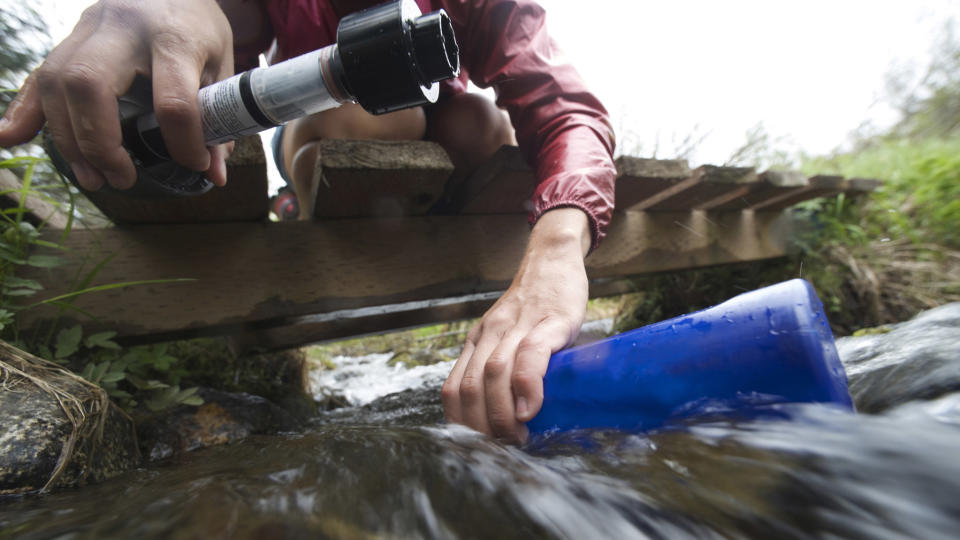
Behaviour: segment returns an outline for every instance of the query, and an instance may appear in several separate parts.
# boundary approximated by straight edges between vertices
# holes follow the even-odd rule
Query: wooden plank
[[[536,185],[535,173],[527,163],[517,146],[502,146],[491,159],[456,187],[451,195],[450,207],[451,213],[470,214],[526,214],[529,210],[529,202]]]
[[[821,197],[832,196],[844,190],[846,185],[842,176],[824,175],[819,175],[810,178],[806,187],[800,187],[749,206],[753,210],[775,211],[783,209],[803,201]]]
[[[786,171],[768,170],[759,175],[759,181],[753,184],[744,185],[739,189],[716,199],[703,206],[703,208],[718,211],[731,211],[745,209],[786,193],[808,186],[808,178],[798,171]]]
[[[851,178],[846,180],[846,186],[845,193],[854,196],[864,195],[878,189],[883,185],[883,181],[877,179],[863,178]]]
[[[241,351],[268,351],[285,349],[345,337],[379,333],[419,326],[481,317],[496,302],[503,290],[457,297],[408,302],[383,306],[345,310],[322,314],[291,318],[286,325],[248,331],[232,336],[231,346]],[[628,279],[599,279],[590,281],[589,294],[591,298],[636,292],[636,286]]]
[[[636,208],[651,211],[679,211],[697,209],[727,194],[737,191],[745,185],[757,182],[757,176],[754,168],[734,167],[721,167],[709,165],[704,165],[695,170],[691,178],[680,182],[671,187],[660,192],[637,205]]]
[[[22,218],[36,227],[40,227],[42,224],[51,229],[64,229],[68,221],[68,214],[62,211],[54,204],[34,194],[30,194],[26,198],[23,205],[27,212]],[[3,193],[0,197],[0,209],[20,208],[21,195],[19,191],[21,187],[21,179],[8,169],[0,169],[0,189]]]
[[[76,300],[77,307],[95,316],[97,321],[83,320],[68,312],[63,322],[83,322],[88,331],[107,329],[145,340],[207,334],[231,334],[289,325],[289,317],[502,290],[506,288],[523,254],[530,228],[522,215],[497,216],[433,216],[401,219],[151,226],[75,231],[67,241],[69,263],[56,269],[34,271],[30,276],[46,284],[45,297],[67,292],[67,285],[106,257],[113,257],[90,285],[152,279],[191,278],[196,281],[141,286],[86,295]],[[707,217],[704,212],[663,213],[656,214],[625,212],[616,215],[607,240],[587,260],[590,279],[618,278],[635,274],[773,257],[785,254],[789,232],[776,214],[730,213]],[[23,314],[23,327],[36,328],[53,313],[32,310]]]
[[[117,190],[106,188],[93,192],[84,191],[85,196],[114,223],[133,224],[252,221],[265,219],[268,212],[266,161],[259,136],[251,136],[238,140],[233,153],[227,163],[228,184],[222,188],[214,188],[201,196],[193,197],[161,198],[152,199],[136,198]]]
[[[425,214],[440,197],[454,168],[445,151],[435,143],[424,141],[368,141],[326,140],[320,142],[316,176],[317,192],[314,215],[319,218],[371,217],[386,218]]]
[[[638,204],[684,180],[691,178],[693,174],[686,160],[668,160],[644,159],[627,156],[621,156],[616,161],[618,176],[616,186],[615,199],[617,208],[621,210],[637,209]]]

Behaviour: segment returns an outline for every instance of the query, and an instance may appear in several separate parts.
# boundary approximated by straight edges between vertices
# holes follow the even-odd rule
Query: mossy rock
[[[306,354],[312,366],[327,369],[335,368],[331,358],[338,356],[362,356],[374,354],[394,353],[398,355],[404,352],[412,354],[416,351],[430,350],[437,351],[462,345],[468,330],[476,320],[464,320],[421,327],[395,332],[373,335],[326,343],[306,348]],[[425,359],[414,360],[412,365],[423,365]],[[407,363],[402,358],[400,362]]]
[[[0,495],[32,493],[48,488],[76,487],[92,482],[98,482],[139,465],[140,461],[133,424],[127,416],[107,400],[104,391],[57,366],[0,341],[0,368],[5,374],[0,390],[0,410],[3,414],[3,429],[0,433]]]
[[[422,349],[411,351],[402,351],[394,355],[387,363],[391,366],[402,365],[408,368],[419,366],[431,365],[452,360],[449,356],[443,354],[437,350],[429,349]]]
[[[206,338],[171,343],[167,352],[180,360],[180,364],[186,371],[179,383],[181,387],[200,386],[233,393],[245,393],[263,397],[301,418],[311,417],[316,414],[316,405],[309,391],[306,356],[303,350],[297,349],[261,354],[238,355],[232,351],[226,339]]]
[[[892,331],[891,327],[885,325],[883,326],[859,329],[852,334],[853,337],[860,337],[874,335],[879,335],[886,334]]]

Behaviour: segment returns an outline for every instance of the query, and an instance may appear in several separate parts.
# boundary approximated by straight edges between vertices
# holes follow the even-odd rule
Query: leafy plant
[[[78,370],[81,377],[104,388],[112,399],[125,409],[137,407],[139,398],[150,410],[159,411],[178,404],[201,405],[204,401],[197,395],[198,387],[180,389],[179,382],[185,371],[177,358],[169,355],[165,344],[124,348],[111,339],[117,334],[111,331],[95,333],[84,337],[82,327],[77,325],[60,330],[57,336],[51,360],[74,368],[85,361],[82,368]]]
[[[113,340],[117,332],[101,332],[85,336],[81,325],[58,329],[57,319],[67,310],[84,313],[72,304],[75,299],[85,294],[150,283],[167,283],[186,280],[153,280],[124,282],[92,286],[91,282],[110,258],[100,261],[75,279],[69,292],[37,300],[45,290],[40,282],[17,275],[27,267],[52,268],[65,264],[65,259],[56,253],[64,251],[62,244],[72,228],[73,200],[65,182],[51,189],[67,189],[70,203],[67,226],[56,242],[44,238],[38,227],[25,220],[30,211],[24,206],[29,197],[38,198],[59,206],[59,202],[45,193],[51,186],[39,190],[33,184],[35,169],[47,161],[38,157],[21,156],[0,161],[0,168],[20,170],[21,184],[17,189],[0,191],[0,196],[15,195],[19,205],[0,211],[0,337],[40,356],[69,367],[86,379],[103,387],[120,406],[128,409],[136,406],[139,398],[149,408],[158,410],[177,404],[203,404],[195,388],[180,389],[179,382],[184,372],[177,359],[167,353],[165,345],[124,349]],[[18,324],[18,315],[24,311],[43,306],[58,307],[57,316],[45,331],[24,337]],[[54,253],[37,253],[38,248],[46,248]]]

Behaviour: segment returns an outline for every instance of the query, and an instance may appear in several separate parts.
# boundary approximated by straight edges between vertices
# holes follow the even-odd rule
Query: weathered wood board
[[[693,173],[690,169],[686,160],[669,160],[647,159],[625,156],[621,156],[616,161],[618,176],[616,184],[615,199],[617,208],[623,210],[639,210],[638,205],[658,194],[691,177]]]
[[[68,221],[68,214],[61,211],[54,203],[32,194],[27,196],[23,203],[23,207],[26,213],[22,218],[36,227],[42,225],[54,229],[64,229]],[[20,207],[21,197],[21,180],[9,170],[0,169],[0,210],[16,209]]]
[[[820,175],[809,178],[807,186],[799,187],[784,193],[756,203],[750,206],[750,209],[772,211],[778,211],[803,201],[821,197],[831,196],[844,191],[847,186],[843,177],[830,175]]]
[[[419,141],[363,141],[325,140],[320,142],[315,177],[317,191],[314,214],[318,218],[370,217],[387,218],[425,214],[439,199],[454,168],[443,148],[433,142]]]
[[[232,334],[288,325],[290,317],[503,290],[508,284],[523,254],[529,231],[524,215],[495,216],[435,216],[384,220],[346,219],[321,222],[247,223],[146,226],[75,231],[67,241],[69,264],[58,269],[38,270],[30,276],[43,282],[50,297],[65,291],[76,276],[108,257],[113,259],[97,274],[94,285],[136,280],[189,278],[195,281],[140,286],[85,295],[75,305],[98,319],[85,322],[90,331],[108,329],[145,340],[208,334]],[[626,213],[616,215],[607,240],[586,260],[590,278],[618,278],[643,273],[774,257],[786,254],[789,234],[788,219],[775,213],[733,213],[707,216],[704,212],[662,213]],[[51,313],[25,312],[23,326],[36,325]]]
[[[252,221],[262,220],[267,217],[269,201],[267,193],[267,179],[264,152],[258,135],[237,140],[234,151],[227,162],[227,185],[222,188],[214,188],[202,195],[194,197],[158,198],[135,198],[116,190],[106,189],[84,193],[89,200],[114,223],[129,224],[154,223],[194,223]]]
[[[737,191],[745,185],[757,182],[756,172],[752,168],[732,167],[723,167],[704,165],[695,170],[690,178],[660,192],[639,204],[636,208],[652,211],[680,211],[708,207],[712,201]]]
[[[518,147],[513,146],[502,146],[490,160],[456,187],[452,196],[450,208],[452,213],[470,214],[513,214],[529,212],[529,201],[536,186],[535,174],[525,160]]]
[[[785,194],[794,192],[809,185],[807,177],[798,171],[783,171],[769,170],[759,175],[758,182],[741,186],[739,189],[706,204],[704,208],[716,211],[736,211],[755,207],[765,202]]]

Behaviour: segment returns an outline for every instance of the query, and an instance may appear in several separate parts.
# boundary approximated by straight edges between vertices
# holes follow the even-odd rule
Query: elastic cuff
[[[595,215],[587,206],[580,202],[575,200],[559,200],[551,203],[540,208],[536,208],[528,214],[528,222],[532,228],[543,214],[550,210],[561,208],[576,208],[581,210],[587,215],[590,228],[591,238],[591,244],[587,254],[588,255],[599,245],[600,239],[600,234],[598,221]]]

